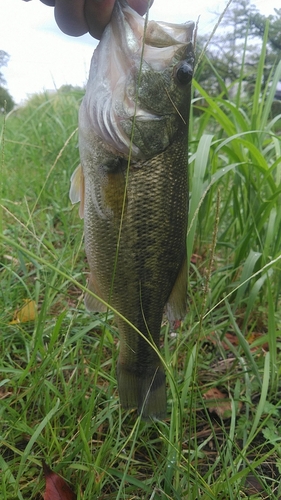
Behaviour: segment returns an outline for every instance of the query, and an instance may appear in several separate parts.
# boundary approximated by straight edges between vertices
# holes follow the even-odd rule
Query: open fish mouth
[[[141,102],[142,95],[147,92],[147,87],[151,83],[146,81],[146,77],[162,73],[172,64],[178,53],[184,58],[185,49],[191,43],[194,23],[190,22],[180,25],[162,22],[147,21],[122,1],[116,3],[111,21],[105,30],[102,41],[94,52],[86,95],[81,111],[83,115],[81,122],[87,124],[86,136],[89,130],[103,140],[115,152],[128,156],[129,152],[135,158],[145,158],[153,155],[158,152],[154,150],[150,153],[132,137],[132,121],[150,122],[163,120],[163,117],[175,112],[171,103],[167,101],[164,88],[156,90],[158,100],[164,100],[163,104]],[[171,140],[166,138],[166,143],[159,145],[159,151],[166,147]],[[192,75],[192,61],[189,67]]]

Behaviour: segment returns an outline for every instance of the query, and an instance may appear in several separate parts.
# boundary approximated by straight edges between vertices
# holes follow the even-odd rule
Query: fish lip
[[[176,45],[180,43],[186,44],[192,41],[195,24],[192,20],[182,23],[171,23],[163,21],[158,21],[150,20],[148,15],[147,19],[146,19],[129,6],[126,0],[120,0],[115,2],[115,12],[112,18],[112,22],[116,24],[118,30],[118,24],[123,24],[123,29],[121,35],[126,48],[128,42],[138,43],[140,48],[142,46],[144,33],[144,43],[154,47],[167,47],[171,45]],[[166,35],[166,39],[161,37],[161,30],[163,35]],[[130,32],[127,31],[128,25],[130,28]],[[141,27],[137,27],[137,23],[139,23]],[[159,46],[159,38],[162,42]]]
[[[176,23],[171,23],[160,21],[148,21],[147,29],[145,35],[145,43],[150,45],[154,47],[168,47],[172,45],[177,45],[181,44],[185,45],[192,41],[195,24],[193,21],[188,21],[185,23],[178,24]],[[166,41],[163,37],[161,46],[158,40],[156,40],[160,38],[160,29],[166,36]],[[157,26],[157,34],[154,41],[154,35],[150,32],[153,29],[154,25]]]

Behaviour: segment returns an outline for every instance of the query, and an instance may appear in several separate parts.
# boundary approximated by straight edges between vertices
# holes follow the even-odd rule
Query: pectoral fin
[[[71,185],[69,193],[69,196],[72,204],[74,204],[80,202],[79,212],[80,218],[84,218],[84,210],[85,188],[84,177],[82,168],[81,163],[75,170],[72,175],[71,178]]]
[[[116,159],[109,161],[103,165],[101,165],[99,170],[101,187],[101,199],[103,204],[104,212],[117,218],[120,218],[123,210],[123,205],[125,209],[127,204],[126,183],[126,176],[127,160],[120,158],[116,158]]]
[[[187,309],[187,262],[185,258],[179,272],[175,283],[167,303],[166,306],[166,311],[168,318],[169,322],[172,323],[176,320],[182,319],[186,315]]]

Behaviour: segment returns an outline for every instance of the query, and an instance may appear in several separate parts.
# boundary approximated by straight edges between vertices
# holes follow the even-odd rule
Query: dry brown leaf
[[[222,393],[218,388],[215,387],[210,389],[203,395],[204,399],[213,403],[213,404],[207,407],[211,413],[216,413],[220,418],[225,419],[230,418],[232,413],[232,409],[231,402],[226,394]],[[239,402],[239,410],[241,407],[243,403]]]
[[[201,256],[197,254],[192,254],[190,261],[191,259],[191,263],[196,264],[197,264],[198,259],[199,260],[202,260],[202,256]]]
[[[60,476],[52,471],[47,464],[43,460],[43,468],[46,484],[44,496],[44,500],[76,500],[76,495],[71,489],[64,479]]]
[[[0,400],[10,396],[14,393],[13,392],[6,389],[6,390],[2,387],[0,387]]]
[[[16,310],[13,316],[13,320],[9,323],[11,324],[26,323],[24,322],[34,321],[36,314],[37,310],[36,309],[36,304],[34,300],[26,299],[24,299],[25,304],[19,309]]]
[[[251,332],[249,336],[248,334],[247,341],[250,346],[251,346],[251,350],[255,351],[256,350],[261,346],[264,351],[268,351],[269,349],[268,343],[267,342],[263,342],[259,344],[261,345],[254,347],[252,347],[252,344],[259,339],[263,340],[262,339],[264,336],[264,334],[257,332]]]
[[[236,335],[232,333],[226,333],[221,341],[216,337],[215,332],[213,332],[205,338],[214,345],[220,344],[227,352],[230,349],[228,342],[233,345],[235,347],[239,346],[239,341]],[[247,341],[250,347],[251,351],[255,351],[261,347],[264,351],[268,351],[268,342],[260,342],[258,346],[252,347],[252,345],[255,341],[264,337],[264,334],[256,332],[251,332],[246,338]],[[228,341],[227,343],[224,339]]]
[[[207,336],[207,340],[213,344],[214,345],[216,345],[220,343],[225,350],[229,350],[229,348],[228,343],[223,340],[218,340],[218,339],[215,334],[215,332],[212,332],[211,334]],[[239,345],[238,339],[236,335],[230,333],[226,333],[224,336],[232,345],[237,346]]]
[[[224,337],[225,338],[234,346],[238,346],[239,345],[239,341],[236,335],[231,333],[226,333]],[[227,343],[223,342],[224,346],[227,346],[224,348],[228,349],[228,347]]]

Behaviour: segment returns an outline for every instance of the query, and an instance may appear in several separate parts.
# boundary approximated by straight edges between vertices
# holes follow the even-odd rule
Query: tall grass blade
[[[36,427],[22,455],[17,474],[15,486],[16,490],[18,488],[21,479],[22,473],[25,463],[29,456],[31,452],[33,446],[39,437],[43,430],[48,424],[57,412],[60,406],[60,400],[58,399],[55,404],[43,419],[40,424]]]
[[[200,203],[204,192],[204,183],[205,175],[207,168],[212,140],[212,135],[208,135],[206,134],[200,139],[196,153],[193,169],[192,184],[192,191],[189,212],[189,226],[187,238],[187,253],[190,259],[193,249],[197,224],[198,216],[198,212],[200,207]]]

